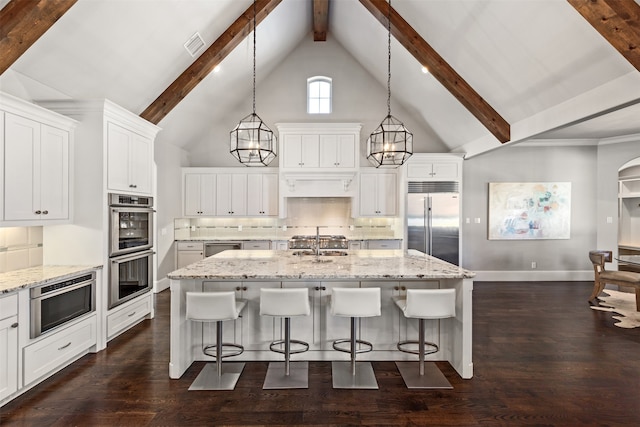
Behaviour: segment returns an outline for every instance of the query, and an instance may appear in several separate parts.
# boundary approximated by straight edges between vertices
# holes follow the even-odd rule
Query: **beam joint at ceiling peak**
[[[329,0],[313,0],[313,23],[314,41],[319,42],[326,41],[327,37],[328,27],[328,18]]]
[[[415,57],[418,63],[427,67],[432,75],[472,114],[502,143],[508,142],[511,138],[510,131],[510,124],[483,99],[398,13],[392,6],[390,11],[387,0],[360,0],[361,4],[386,28],[390,17],[391,25],[391,33],[405,49]]]

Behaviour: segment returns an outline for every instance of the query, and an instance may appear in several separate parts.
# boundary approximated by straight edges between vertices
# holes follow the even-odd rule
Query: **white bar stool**
[[[208,362],[191,385],[188,390],[233,390],[245,365],[244,363],[222,363],[223,358],[240,355],[244,350],[243,346],[233,343],[223,343],[223,321],[237,319],[247,303],[246,299],[235,299],[235,292],[186,292],[186,319],[196,322],[216,322],[216,344],[203,346],[203,353],[216,359],[216,369]],[[215,354],[209,352],[211,348],[215,348]]]
[[[269,364],[263,387],[265,389],[308,388],[308,361],[290,363],[290,355],[308,351],[309,347],[307,342],[290,339],[290,325],[291,317],[298,316],[310,316],[310,308],[308,288],[262,288],[260,298],[260,315],[283,317],[285,322],[284,339],[272,342],[270,346],[270,350],[284,355],[284,362],[273,362]],[[295,344],[301,348],[292,350],[290,345]]]
[[[394,296],[393,300],[407,318],[419,318],[419,332],[418,340],[408,341],[402,341],[397,344],[398,350],[406,353],[419,354],[418,366],[413,362],[395,362],[408,389],[409,388],[449,389],[453,388],[434,362],[425,364],[425,356],[439,351],[439,344],[425,341],[425,320],[430,319],[442,319],[455,317],[455,289],[407,289],[406,297]],[[440,333],[438,323],[438,334]],[[418,349],[414,350],[417,344]]]
[[[370,362],[356,362],[356,354],[372,351],[373,345],[367,341],[356,339],[356,318],[381,316],[381,305],[380,288],[332,288],[331,314],[335,316],[351,317],[351,335],[349,339],[341,339],[333,342],[333,348],[338,351],[351,353],[351,362],[332,361],[332,370],[333,388],[344,389],[379,389],[372,366]],[[341,347],[341,344],[350,343],[349,348]],[[365,348],[355,348],[358,343]]]

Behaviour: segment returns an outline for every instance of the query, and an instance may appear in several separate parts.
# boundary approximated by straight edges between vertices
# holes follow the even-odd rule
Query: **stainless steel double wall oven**
[[[110,221],[109,254],[110,259],[109,276],[109,308],[112,308],[151,290],[153,281],[153,217],[154,213],[152,196],[136,196],[110,193],[109,198]]]

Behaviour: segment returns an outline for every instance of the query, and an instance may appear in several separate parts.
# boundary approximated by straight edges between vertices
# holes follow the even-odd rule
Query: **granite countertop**
[[[97,269],[102,269],[101,265],[96,266],[78,265],[49,265],[47,266],[41,266],[22,269],[4,273],[0,273],[0,293],[4,294],[35,286],[41,285],[66,279]]]
[[[268,238],[264,237],[246,238],[222,238],[200,237],[193,237],[187,238],[175,239],[176,242],[233,242],[256,241],[287,241],[291,239],[291,237],[279,236],[280,237]],[[352,238],[347,238],[347,240],[352,241],[366,241],[377,240],[402,241],[402,238],[390,237],[384,237],[366,238],[354,237]]]
[[[248,250],[225,251],[170,273],[168,277],[175,280],[186,279],[247,280],[254,279],[307,279],[311,280],[354,279],[438,279],[474,278],[475,273],[425,254],[415,251],[408,253],[401,250],[349,250],[347,256],[320,256],[317,263],[315,255],[298,256],[293,255],[293,251]]]

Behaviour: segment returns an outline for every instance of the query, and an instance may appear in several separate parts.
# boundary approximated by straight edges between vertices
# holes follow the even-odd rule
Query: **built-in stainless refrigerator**
[[[459,266],[460,201],[457,182],[409,182],[406,215],[408,249],[414,249]]]

